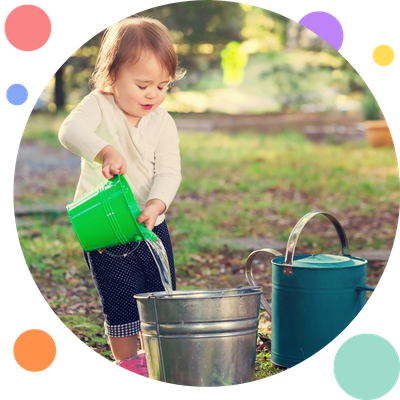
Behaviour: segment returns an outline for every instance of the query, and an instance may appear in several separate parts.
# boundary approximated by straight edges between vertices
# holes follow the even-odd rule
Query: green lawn
[[[173,234],[174,248],[178,269],[193,262],[189,255],[213,251],[212,239],[234,237],[268,237],[286,240],[298,219],[311,210],[320,209],[348,219],[347,214],[355,215],[360,222],[358,226],[351,225],[348,236],[352,248],[356,250],[368,247],[384,248],[390,246],[394,238],[396,225],[387,222],[374,231],[366,232],[361,236],[356,233],[363,231],[363,221],[376,220],[379,226],[380,215],[397,212],[399,200],[399,184],[397,164],[394,150],[390,148],[372,149],[365,144],[329,145],[318,145],[306,140],[303,135],[293,132],[271,135],[254,134],[192,133],[181,133],[181,148],[183,180],[176,199],[169,210],[169,224]],[[21,239],[29,265],[55,264],[54,254],[58,252],[65,258],[80,256],[80,248],[67,219],[59,217],[55,219],[47,215],[48,222],[43,226],[42,217],[32,227],[41,231],[42,235],[32,240]],[[55,189],[53,182],[48,194],[44,193],[34,201],[59,203],[68,198],[72,200],[75,188],[72,184]],[[325,250],[336,249],[339,244],[329,236],[313,235],[304,229],[304,244]],[[25,193],[26,201],[30,201],[30,193]],[[327,220],[326,225],[328,232],[331,228]]]
[[[288,236],[298,219],[311,210],[320,209],[339,216],[356,213],[360,219],[379,218],[380,214],[398,209],[399,197],[399,179],[394,149],[372,149],[365,144],[331,145],[318,145],[307,140],[300,134],[292,132],[273,135],[249,134],[191,134],[181,135],[181,144],[183,179],[177,198],[171,210],[171,224],[175,229],[174,234],[180,237],[179,244],[183,249],[178,255],[183,264],[189,262],[185,255],[191,249],[200,249],[203,237],[269,237],[287,240]],[[354,249],[369,247],[382,247],[393,239],[395,226],[367,233],[363,238],[349,238]],[[318,243],[322,250],[329,249],[335,242],[318,237],[310,238],[305,229],[305,240],[309,244]],[[377,238],[383,232],[387,232],[387,238]],[[352,226],[350,232],[355,234],[357,227]],[[358,230],[364,229],[361,223]]]

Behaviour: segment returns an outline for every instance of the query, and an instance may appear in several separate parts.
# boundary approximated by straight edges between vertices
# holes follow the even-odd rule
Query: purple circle
[[[339,51],[343,50],[346,44],[346,28],[342,19],[338,14],[331,10],[324,8],[312,8],[302,12],[297,18],[297,22],[305,27],[319,36],[332,46],[335,50]]]

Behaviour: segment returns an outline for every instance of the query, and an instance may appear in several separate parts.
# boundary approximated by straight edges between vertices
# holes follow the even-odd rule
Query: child
[[[82,158],[80,177],[75,195],[76,199],[116,174],[124,174],[142,211],[137,221],[156,233],[163,243],[168,257],[173,287],[176,290],[174,264],[171,243],[164,215],[174,197],[181,182],[179,142],[176,126],[172,118],[161,105],[164,100],[167,88],[173,81],[181,78],[185,72],[178,68],[177,57],[167,29],[160,21],[149,18],[134,17],[125,19],[108,28],[103,39],[91,81],[95,89],[71,112],[60,128],[59,139],[62,145]],[[83,252],[99,294],[105,316],[105,331],[108,336],[113,354],[118,364],[134,372],[148,376],[146,367],[136,368],[146,362],[137,357],[137,335],[140,331],[140,323],[136,301],[133,296],[140,293],[164,291],[157,266],[145,242],[116,246],[102,251]]]

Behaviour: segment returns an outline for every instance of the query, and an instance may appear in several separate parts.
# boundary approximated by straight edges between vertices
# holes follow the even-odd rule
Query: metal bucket
[[[190,291],[176,291],[171,295],[161,292],[140,294],[135,296],[139,311],[143,338],[150,378],[170,383],[192,386],[220,386],[244,383],[253,379],[255,365],[259,310],[262,291],[259,287],[243,287],[245,288]]]

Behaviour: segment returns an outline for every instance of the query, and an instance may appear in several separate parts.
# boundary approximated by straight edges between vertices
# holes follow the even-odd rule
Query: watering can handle
[[[320,214],[325,216],[331,221],[335,228],[339,237],[341,243],[342,249],[342,254],[345,256],[350,256],[348,241],[342,226],[336,218],[329,214],[324,212],[310,212],[301,218],[293,229],[290,235],[287,246],[284,263],[283,262],[284,272],[285,275],[293,275],[292,267],[295,250],[298,239],[300,234],[304,227],[312,217]]]
[[[281,256],[283,255],[279,252],[275,250],[267,248],[262,249],[258,250],[252,252],[248,257],[246,263],[245,275],[248,282],[250,286],[254,286],[256,287],[258,286],[255,281],[253,276],[252,269],[252,263],[255,257],[261,252],[268,253],[272,254],[276,256]],[[261,304],[271,319],[272,315],[272,310],[270,305],[263,295],[261,295]]]

